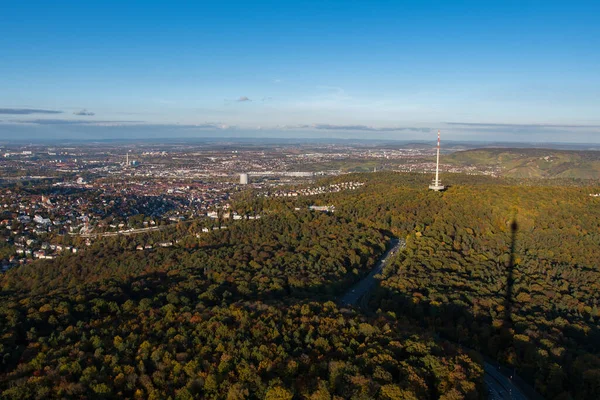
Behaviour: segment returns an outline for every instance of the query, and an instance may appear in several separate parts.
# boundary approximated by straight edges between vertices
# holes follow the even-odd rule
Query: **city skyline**
[[[251,9],[237,2],[172,6],[157,2],[74,3],[61,8],[41,2],[3,6],[0,29],[4,63],[0,63],[0,140],[23,139],[88,139],[186,137],[274,137],[412,139],[432,140],[439,128],[447,140],[577,142],[600,142],[600,92],[599,59],[600,31],[595,22],[600,6],[591,2],[580,2],[575,6],[560,2],[523,2],[494,5],[469,2],[458,4],[402,2],[253,3]]]

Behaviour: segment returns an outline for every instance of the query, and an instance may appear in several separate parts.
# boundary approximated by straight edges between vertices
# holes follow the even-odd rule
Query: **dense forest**
[[[430,176],[417,174],[378,173],[343,175],[327,181],[365,181],[360,190],[307,197],[276,199],[255,196],[251,191],[241,194],[232,206],[240,212],[262,213],[263,219],[230,223],[227,229],[200,234],[202,223],[182,224],[152,234],[99,239],[80,253],[18,267],[0,277],[0,397],[7,398],[291,398],[474,399],[485,397],[481,353],[511,367],[547,399],[600,399],[600,199],[588,195],[600,190],[577,180],[540,182],[464,175],[444,176],[450,187],[441,193],[426,190]],[[379,287],[369,300],[370,312],[339,308],[334,299],[373,268],[392,235],[406,240],[406,246],[384,269]],[[175,246],[138,252],[136,246],[171,240]],[[334,214],[306,211],[308,204],[334,204]]]
[[[181,273],[185,272],[207,283],[207,293],[216,290],[238,293],[254,298],[259,295],[293,294],[297,292],[332,293],[354,280],[372,267],[378,255],[385,249],[386,237],[379,230],[334,216],[305,211],[297,213],[282,208],[265,219],[232,224],[229,229],[202,233],[199,224],[181,224],[172,229],[146,235],[109,237],[97,242],[80,254],[70,255],[43,263],[35,263],[18,268],[5,276],[2,282],[4,289],[19,292],[35,293],[80,286],[98,282],[110,285],[111,278],[120,282],[140,275],[160,272]],[[177,243],[174,248],[158,248],[153,251],[139,252],[134,249],[141,244],[156,244],[166,240]]]
[[[483,392],[481,365],[463,351],[420,330],[385,316],[367,318],[347,309],[340,310],[331,300],[371,269],[389,239],[383,231],[335,215],[296,210],[272,204],[271,213],[262,219],[229,224],[229,229],[200,234],[200,224],[184,225],[147,235],[104,238],[81,253],[31,264],[10,271],[1,279],[0,318],[0,388],[3,398],[181,398],[260,398],[279,399],[308,398],[318,399],[343,398],[369,399],[428,398],[479,398]],[[136,251],[138,244],[155,243],[168,238],[176,242],[175,247]]]
[[[443,194],[421,190],[426,181],[416,176],[394,176],[383,174],[372,179],[369,186],[355,198],[338,198],[340,214],[387,229],[406,239],[407,247],[384,271],[380,289],[371,301],[371,307],[400,318],[409,318],[440,336],[475,349],[516,369],[519,374],[547,398],[564,398],[591,399],[600,398],[600,252],[600,199],[588,195],[599,191],[597,187],[586,187],[566,181],[536,185],[534,181],[512,181],[482,177],[450,176],[455,183]]]

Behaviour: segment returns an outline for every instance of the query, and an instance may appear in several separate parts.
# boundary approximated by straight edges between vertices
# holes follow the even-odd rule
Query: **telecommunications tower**
[[[445,187],[441,184],[441,180],[439,178],[439,168],[440,146],[440,132],[438,129],[437,150],[436,171],[435,178],[432,183],[429,187],[430,190],[441,191],[445,189]]]

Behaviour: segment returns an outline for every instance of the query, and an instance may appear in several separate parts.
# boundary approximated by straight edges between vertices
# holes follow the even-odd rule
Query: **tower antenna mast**
[[[440,132],[438,129],[437,148],[436,167],[436,171],[435,178],[432,183],[433,184],[429,185],[429,189],[433,190],[438,191],[444,190],[446,188],[441,184],[441,180],[439,178],[439,168],[440,146]]]

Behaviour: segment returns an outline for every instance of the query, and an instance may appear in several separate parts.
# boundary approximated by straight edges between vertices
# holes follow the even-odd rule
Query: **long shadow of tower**
[[[514,280],[515,255],[516,241],[516,233],[518,229],[518,225],[515,216],[511,224],[511,242],[509,263],[507,269],[507,283],[504,304],[504,317],[503,326],[506,334],[512,325],[512,311],[513,303],[512,298],[513,294]]]

